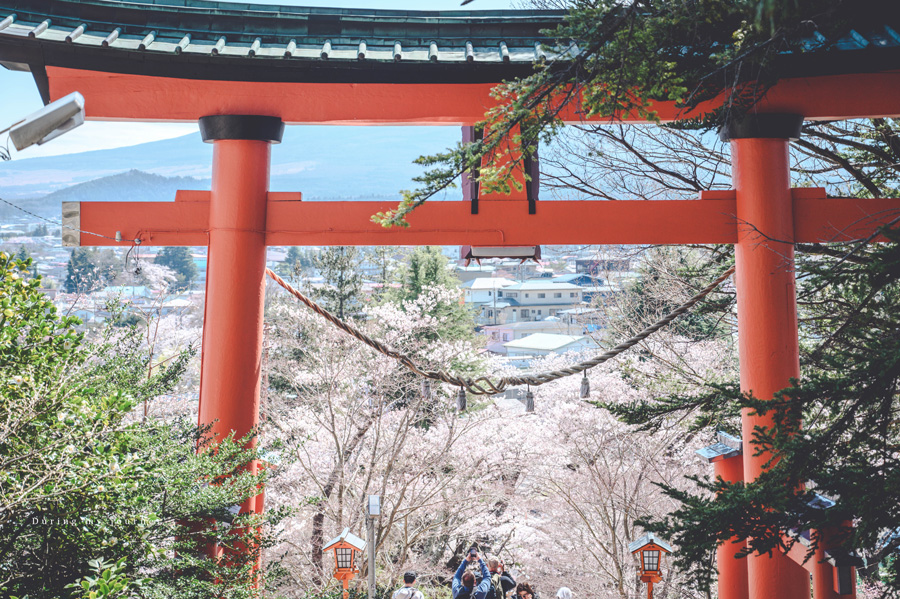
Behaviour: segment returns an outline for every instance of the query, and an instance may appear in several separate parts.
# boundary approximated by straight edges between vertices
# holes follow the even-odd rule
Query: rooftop
[[[508,348],[526,349],[548,351],[554,351],[588,338],[587,337],[546,333],[536,333],[520,339],[502,344]]]
[[[512,280],[500,277],[486,277],[471,280],[461,284],[460,287],[464,289],[478,290],[493,289],[505,287],[515,284]]]
[[[570,57],[578,47],[556,47],[543,30],[551,30],[562,21],[566,11],[516,10],[476,11],[416,11],[304,7],[190,0],[144,0],[137,2],[106,0],[0,0],[0,62],[9,68],[31,69],[53,66],[135,74],[238,81],[429,83],[494,83],[533,72],[532,62]]]
[[[495,325],[486,325],[482,327],[485,330],[518,330],[543,329],[553,327],[562,327],[558,319],[554,321],[550,321],[546,319],[541,321],[531,321],[510,323]]]
[[[581,286],[576,285],[569,283],[555,283],[548,279],[535,279],[515,284],[503,289],[506,291],[518,291],[541,290],[550,290],[554,291],[567,290],[582,290]]]

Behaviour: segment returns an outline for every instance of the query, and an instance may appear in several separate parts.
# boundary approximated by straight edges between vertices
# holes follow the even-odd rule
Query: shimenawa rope
[[[340,329],[381,353],[398,361],[419,376],[464,388],[471,393],[478,395],[489,395],[503,392],[508,387],[526,385],[538,386],[568,376],[577,374],[607,361],[639,343],[689,310],[733,274],[735,269],[733,265],[709,285],[663,318],[611,349],[593,358],[565,368],[548,372],[519,376],[501,378],[495,383],[486,377],[464,378],[452,375],[443,371],[424,370],[418,367],[410,357],[387,347],[329,312],[286,282],[269,268],[265,272],[277,283],[305,305]]]

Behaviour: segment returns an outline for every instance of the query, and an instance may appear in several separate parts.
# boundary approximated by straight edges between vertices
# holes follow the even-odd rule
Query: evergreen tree
[[[376,296],[380,299],[390,297],[391,285],[395,279],[395,274],[397,270],[395,256],[398,252],[398,248],[393,246],[375,246],[368,249],[366,253],[368,260],[377,268],[375,279],[380,288],[376,292]]]
[[[134,582],[151,572],[153,577],[142,580],[141,592],[126,596],[204,599],[212,596],[245,599],[257,596],[252,580],[257,554],[234,553],[228,561],[209,558],[196,550],[208,542],[265,547],[271,544],[250,517],[233,518],[228,508],[258,494],[266,475],[236,474],[259,455],[239,441],[225,441],[214,451],[196,452],[207,436],[187,421],[134,421],[131,413],[141,402],[172,391],[190,356],[188,351],[156,365],[148,377],[149,360],[139,328],[107,329],[91,340],[79,331],[77,318],[59,315],[51,301],[40,292],[40,280],[22,277],[28,266],[0,252],[0,454],[0,596],[42,599],[65,597],[119,597],[125,594],[82,594],[82,583],[98,585],[88,577],[97,568],[88,561],[102,560],[117,582]],[[222,523],[234,520],[232,531],[246,530],[254,539],[238,534],[222,535]]]
[[[460,282],[448,269],[449,259],[442,254],[440,246],[426,246],[417,248],[409,255],[403,278],[403,299],[416,299],[426,287],[439,285],[451,288],[457,288]]]
[[[276,269],[279,274],[286,277],[299,278],[302,272],[314,267],[314,260],[309,251],[296,246],[291,246],[288,250],[285,259]]]
[[[188,290],[197,273],[197,269],[189,247],[164,247],[159,253],[155,260],[155,264],[167,267],[173,271],[176,277],[174,285],[175,290]]]
[[[425,246],[416,248],[409,256],[403,275],[403,286],[400,299],[404,301],[411,301],[416,299],[430,287],[443,287],[459,290],[459,279],[448,269],[449,259],[442,254],[440,246]],[[474,314],[465,305],[460,297],[459,301],[438,303],[431,315],[442,323],[441,336],[445,339],[470,338],[474,333]]]
[[[337,246],[324,248],[313,258],[313,264],[324,279],[324,285],[314,291],[313,295],[328,309],[343,320],[348,313],[349,309],[357,303],[362,288],[361,261],[361,252],[357,247],[349,246]]]
[[[84,248],[75,248],[72,252],[67,267],[67,275],[65,283],[65,289],[67,293],[75,293],[82,294],[89,293],[97,289],[100,284],[100,276],[90,251]]]

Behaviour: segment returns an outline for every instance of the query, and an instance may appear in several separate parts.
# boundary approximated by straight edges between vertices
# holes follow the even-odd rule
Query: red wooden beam
[[[529,215],[525,200],[482,200],[478,215],[472,215],[468,203],[457,201],[431,201],[415,210],[409,218],[410,228],[384,228],[370,221],[375,212],[395,207],[397,202],[302,202],[299,193],[268,193],[267,246],[355,245],[462,245],[501,246],[571,244],[643,244],[736,243],[738,226],[750,226],[736,221],[734,191],[704,193],[701,200],[667,201],[539,201],[536,215]],[[80,202],[80,229],[112,238],[120,231],[123,242],[82,233],[82,246],[130,246],[137,237],[145,246],[183,245],[202,246],[207,244],[209,191],[179,192],[176,202]],[[823,189],[794,189],[795,239],[800,242],[829,242],[863,238],[900,214],[900,199],[825,199]]]
[[[106,73],[47,66],[51,99],[56,99],[77,90],[86,98],[86,118],[98,120],[196,121],[202,116],[218,114],[249,114],[278,116],[288,124],[337,124],[352,125],[407,124],[430,125],[471,124],[483,119],[485,110],[497,102],[488,95],[493,84],[374,84],[211,81]],[[756,107],[760,112],[787,112],[801,114],[808,120],[832,120],[884,116],[900,116],[900,71],[781,80]],[[654,105],[664,122],[693,116],[668,103]],[[583,116],[575,105],[566,108],[562,119],[572,122],[583,121]],[[706,112],[721,102],[715,101],[699,107]],[[639,119],[623,117],[624,122],[645,122]]]

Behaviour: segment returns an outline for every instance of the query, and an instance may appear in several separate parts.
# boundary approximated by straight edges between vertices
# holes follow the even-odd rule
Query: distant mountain
[[[61,202],[71,201],[173,201],[178,189],[209,189],[211,182],[189,177],[168,177],[136,170],[131,170],[126,172],[104,177],[81,183],[53,192],[43,197],[41,203],[51,203],[58,206]]]
[[[399,199],[398,190],[413,187],[412,178],[422,173],[423,168],[411,162],[418,156],[440,152],[460,140],[460,127],[398,127],[288,126],[282,143],[272,147],[271,190],[276,191],[301,191],[308,200],[345,198],[368,199]],[[198,134],[116,149],[0,162],[0,197],[10,200],[32,199],[63,191],[66,198],[82,197],[83,189],[90,189],[94,200],[108,199],[132,185],[159,199],[177,188],[196,188],[197,180],[208,182],[211,176],[212,145],[203,143]],[[132,171],[163,176],[172,184],[128,174]],[[82,183],[99,181],[96,187],[75,189]],[[456,198],[461,192],[451,190],[449,197]],[[62,201],[62,195],[52,201]]]

